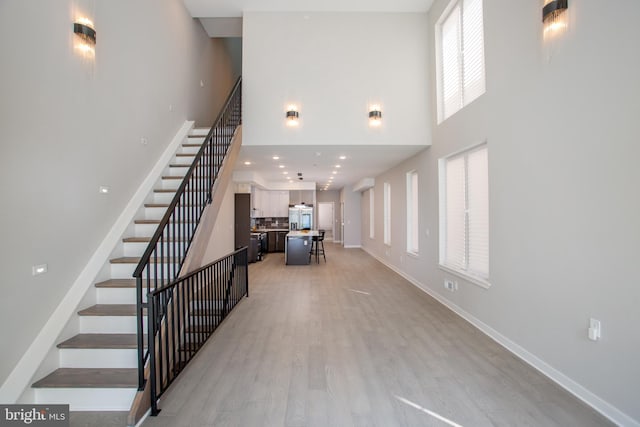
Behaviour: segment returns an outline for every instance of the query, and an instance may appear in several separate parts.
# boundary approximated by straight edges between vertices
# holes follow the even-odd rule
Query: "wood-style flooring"
[[[268,254],[265,260],[250,266],[250,297],[241,302],[162,398],[160,416],[146,418],[143,427],[260,426],[596,426],[612,425],[606,419],[517,358],[455,314],[359,249],[345,249],[326,241],[327,262],[308,266],[284,266],[283,254]]]

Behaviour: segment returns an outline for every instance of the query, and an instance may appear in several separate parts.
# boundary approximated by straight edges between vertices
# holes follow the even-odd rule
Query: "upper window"
[[[485,287],[489,286],[489,225],[488,152],[486,143],[439,160],[440,214],[440,265],[446,269],[463,276],[473,282]]]
[[[411,171],[406,174],[406,195],[407,229],[407,252],[414,254],[418,254],[419,247],[418,242],[419,238],[418,227],[418,176],[417,171]]]
[[[453,0],[443,14],[436,25],[436,32],[438,100],[438,124],[473,101],[485,92],[484,42],[483,31],[483,7],[482,0]]]

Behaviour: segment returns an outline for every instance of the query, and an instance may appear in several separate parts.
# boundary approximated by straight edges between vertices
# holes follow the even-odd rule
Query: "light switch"
[[[601,324],[599,320],[591,318],[590,321],[588,332],[588,338],[593,341],[598,341],[601,337]]]

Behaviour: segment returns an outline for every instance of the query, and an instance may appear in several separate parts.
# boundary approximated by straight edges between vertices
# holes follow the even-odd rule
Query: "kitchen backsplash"
[[[255,218],[255,227],[259,229],[262,228],[275,228],[288,229],[289,224],[288,223],[288,217],[274,217],[272,218],[269,217],[265,218]]]

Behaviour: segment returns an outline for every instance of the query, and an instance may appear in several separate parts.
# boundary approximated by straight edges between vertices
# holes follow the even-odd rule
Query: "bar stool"
[[[316,263],[319,263],[319,256],[321,253],[326,263],[326,259],[323,242],[325,234],[325,230],[319,230],[319,236],[312,236],[312,245],[310,253],[310,259],[312,254],[314,254],[316,259]]]

